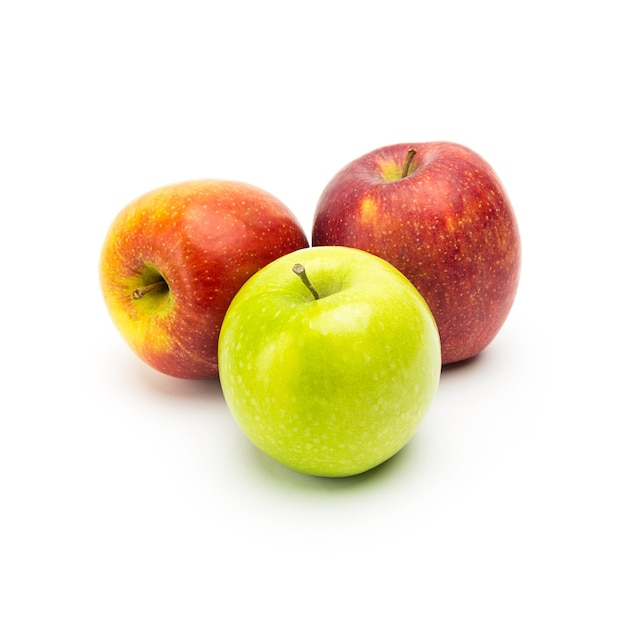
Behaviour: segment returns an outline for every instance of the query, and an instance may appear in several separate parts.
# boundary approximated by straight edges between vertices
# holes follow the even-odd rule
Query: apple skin
[[[225,318],[219,340],[220,380],[228,407],[244,433],[261,450],[280,463],[305,474],[334,477],[360,474],[387,460],[408,443],[425,416],[438,388],[441,370],[439,334],[427,304],[407,278],[386,261],[362,251],[343,247],[319,247],[293,252],[269,264],[248,280],[232,301]],[[317,300],[291,269],[300,263],[320,296]]]
[[[505,190],[491,166],[475,152],[458,144],[447,142],[397,144],[375,150],[353,161],[336,174],[322,193],[315,212],[312,235],[312,246],[342,245],[362,249],[386,259],[412,281],[429,305],[436,319],[441,338],[443,363],[448,364],[471,358],[483,350],[499,332],[514,302],[520,274],[521,246],[517,222]],[[416,151],[406,177],[402,176],[409,148]]]
[[[275,197],[261,189],[241,182],[205,179],[167,185],[144,194],[122,209],[112,223],[104,241],[100,258],[100,284],[107,308],[118,330],[135,353],[156,370],[175,377],[193,379],[216,377],[218,373],[217,348],[219,332],[224,315],[234,295],[249,277],[271,261],[289,252],[309,246],[307,237],[291,211]],[[166,283],[137,299],[133,299],[133,292],[164,278]]]

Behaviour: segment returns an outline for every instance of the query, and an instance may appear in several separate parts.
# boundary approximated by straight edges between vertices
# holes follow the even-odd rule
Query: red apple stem
[[[320,295],[310,281],[306,273],[305,268],[300,264],[298,263],[293,266],[292,270],[302,281],[312,294],[316,300],[320,299]]]
[[[160,289],[167,288],[167,282],[164,280],[160,280],[158,281],[147,285],[141,288],[138,288],[133,291],[131,295],[134,300],[139,300],[143,298],[147,294],[153,291]]]
[[[408,150],[407,154],[402,171],[401,178],[404,178],[408,176],[410,166],[416,154],[416,150],[412,148]]]

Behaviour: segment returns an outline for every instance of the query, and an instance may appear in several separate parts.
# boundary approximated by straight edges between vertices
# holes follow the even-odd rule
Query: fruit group
[[[218,374],[217,345],[221,323],[232,298],[251,275],[273,260],[297,249],[308,247],[307,238],[292,212],[276,198],[261,189],[240,182],[217,180],[197,180],[161,187],[134,200],[117,215],[106,236],[100,258],[100,281],[105,303],[116,326],[134,352],[147,363],[163,373],[182,378],[214,378]]]
[[[297,251],[274,261],[250,278],[233,299],[223,322],[219,342],[220,379],[227,404],[245,434],[260,449],[279,462],[300,472],[323,476],[345,476],[361,473],[389,459],[410,440],[431,404],[439,382],[441,363],[439,336],[431,312],[413,285],[389,263],[366,252],[344,247],[320,247]]]
[[[368,251],[389,261],[412,281],[429,305],[440,329],[443,364],[469,359],[483,350],[498,333],[513,304],[520,274],[521,252],[519,232],[511,204],[501,183],[490,165],[475,152],[463,146],[447,142],[431,142],[388,146],[371,152],[346,165],[329,183],[319,199],[314,219],[312,246],[348,246]]]

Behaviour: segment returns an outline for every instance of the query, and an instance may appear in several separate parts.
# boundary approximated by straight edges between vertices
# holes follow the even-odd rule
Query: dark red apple
[[[464,360],[476,355],[492,341],[502,326],[514,302],[520,274],[521,252],[519,231],[512,207],[504,188],[493,169],[481,156],[466,147],[451,142],[429,142],[410,144],[399,144],[377,149],[357,159],[338,172],[322,193],[315,212],[312,236],[312,246],[342,245],[362,249],[383,258],[394,265],[412,281],[429,305],[438,325],[442,346],[442,362],[447,364]]]

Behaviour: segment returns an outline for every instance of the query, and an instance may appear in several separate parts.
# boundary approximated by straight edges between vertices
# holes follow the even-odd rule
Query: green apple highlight
[[[220,380],[228,407],[244,433],[258,448],[277,461],[299,472],[321,476],[348,476],[362,473],[389,459],[409,442],[429,409],[437,389],[441,371],[441,350],[438,330],[429,308],[412,283],[389,263],[369,253],[341,246],[320,247],[292,252],[270,263],[250,278],[231,301],[221,329],[218,346]]]

